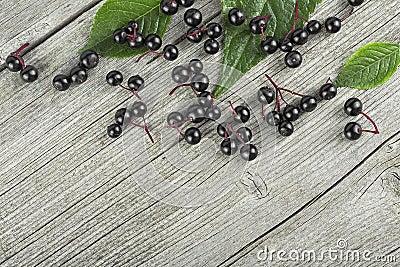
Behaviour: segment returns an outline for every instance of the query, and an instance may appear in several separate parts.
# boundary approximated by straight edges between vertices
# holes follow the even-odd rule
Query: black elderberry
[[[249,128],[245,127],[242,127],[237,130],[237,132],[238,134],[242,140],[243,141],[246,143],[250,141],[251,141],[251,140],[253,136],[252,132]]]
[[[353,141],[357,140],[361,137],[362,133],[362,129],[361,125],[355,122],[351,122],[347,124],[344,129],[344,134],[346,138]]]
[[[308,34],[312,35],[317,34],[322,31],[322,25],[319,21],[315,20],[310,20],[307,24],[305,28],[307,30]]]
[[[54,88],[58,90],[59,91],[66,91],[70,86],[70,84],[71,82],[69,77],[65,75],[61,74],[56,76],[55,76],[52,83]]]
[[[207,30],[206,33],[208,37],[214,39],[218,38],[222,35],[223,31],[223,30],[222,26],[218,23],[216,23],[212,22],[214,23],[209,23],[206,27]]]
[[[187,34],[186,36],[187,40],[193,43],[200,43],[202,41],[203,37],[203,33],[200,28],[196,27],[192,27],[194,28],[190,28],[187,32]]]
[[[344,111],[347,115],[352,116],[358,116],[362,111],[363,106],[362,101],[356,98],[349,98],[345,103],[344,107]]]
[[[135,21],[130,21],[125,28],[126,29],[124,29],[127,34],[133,34],[135,33],[135,29],[136,29],[136,33],[139,27],[139,24]]]
[[[177,127],[181,126],[184,122],[185,119],[183,115],[179,112],[171,112],[167,117],[167,123],[169,126],[173,126],[173,125]]]
[[[163,13],[167,15],[173,15],[177,13],[178,11],[179,6],[176,0],[162,0],[160,4],[160,8]]]
[[[182,6],[187,8],[188,7],[192,6],[194,4],[195,0],[177,0],[178,4]]]
[[[196,74],[192,79],[191,85],[196,91],[201,92],[206,91],[209,86],[209,80],[208,76],[202,73],[198,74]]]
[[[279,45],[280,50],[284,52],[289,52],[293,50],[294,45],[290,39],[286,38],[282,40]]]
[[[325,100],[330,100],[337,96],[337,88],[334,84],[330,83],[327,83],[321,86],[319,93],[320,97]]]
[[[143,118],[147,112],[147,108],[146,104],[140,101],[135,101],[130,110],[130,114],[134,117]]]
[[[6,59],[6,65],[7,69],[11,71],[12,72],[17,72],[21,71],[23,67],[23,63],[20,60],[20,59],[15,56],[9,55]]]
[[[70,78],[73,83],[81,84],[85,82],[87,79],[87,73],[85,69],[79,66],[77,66],[72,69],[70,73]]]
[[[292,135],[294,131],[294,127],[292,123],[288,121],[282,121],[279,125],[278,127],[278,131],[281,135],[286,137]]]
[[[260,103],[265,105],[268,104],[272,103],[275,99],[275,91],[270,88],[266,87],[263,87],[259,89],[257,94],[258,98],[258,100]]]
[[[335,17],[329,17],[325,22],[325,27],[327,31],[327,32],[331,33],[335,33],[339,32],[341,28],[341,24],[342,22],[339,18]]]
[[[197,9],[191,8],[186,11],[184,15],[184,20],[187,25],[191,27],[195,27],[199,25],[202,21],[202,13]]]
[[[235,110],[234,115],[234,120],[238,122],[246,123],[250,118],[250,110],[246,107],[242,106],[238,106],[233,110]]]
[[[268,55],[271,54],[275,53],[278,49],[279,45],[279,42],[275,37],[269,36],[264,39],[266,40],[262,40],[261,43],[261,49],[264,53]]]
[[[145,40],[142,34],[140,33],[136,33],[136,35],[134,39],[132,38],[127,38],[128,45],[133,49],[138,49],[142,48],[145,44]]]
[[[162,40],[160,36],[156,34],[149,34],[145,39],[145,44],[148,49],[152,51],[155,51],[161,48],[162,44]]]
[[[192,59],[189,63],[189,70],[194,74],[198,74],[202,72],[203,70],[203,66],[202,62],[198,59]]]
[[[169,61],[173,61],[177,59],[179,54],[178,48],[174,45],[168,44],[170,45],[166,45],[163,50],[163,55],[165,59]]]
[[[244,12],[236,8],[234,8],[230,10],[228,14],[228,19],[231,24],[235,26],[237,26],[242,25],[245,21],[245,17]]]
[[[114,42],[118,44],[124,44],[126,42],[127,38],[127,34],[125,30],[121,29],[116,29],[118,30],[115,30],[113,34]]]
[[[304,45],[308,40],[309,35],[307,31],[301,28],[294,30],[293,33],[291,35],[291,39],[294,44],[299,45]]]
[[[120,125],[118,124],[113,124],[109,126],[108,125],[107,132],[108,136],[112,138],[116,138],[120,136],[122,133],[122,129]]]
[[[348,3],[352,6],[358,6],[364,3],[364,0],[348,0]]]
[[[227,128],[227,123],[225,122],[223,123],[218,125],[217,128],[217,134],[220,136],[226,138],[224,137],[228,137],[230,136],[230,132]]]
[[[223,140],[220,146],[220,151],[225,155],[230,156],[236,154],[237,150],[238,152],[238,147],[235,141],[228,139],[227,140]]]
[[[296,121],[300,116],[300,109],[297,107],[292,105],[288,105],[284,108],[283,112],[283,116],[286,120],[291,121]]]
[[[186,116],[189,120],[190,118],[193,123],[198,123],[202,122],[205,118],[205,111],[203,107],[195,104],[189,107],[186,112]]]
[[[305,111],[306,112],[311,112],[315,110],[318,104],[318,102],[316,98],[312,96],[303,96],[300,102],[300,106],[301,110]]]
[[[256,17],[251,20],[249,25],[250,29],[250,31],[254,34],[260,34],[265,31],[265,30],[267,23],[265,18]]]
[[[266,121],[268,124],[272,126],[276,126],[280,124],[284,119],[283,115],[280,113],[276,111],[271,111],[273,112],[269,112],[266,116]]]
[[[302,63],[302,55],[297,51],[290,51],[292,52],[288,52],[285,57],[285,64],[290,68],[295,68],[299,67]]]
[[[243,159],[247,161],[251,161],[255,159],[258,155],[258,151],[257,147],[252,144],[250,144],[243,146],[240,150],[240,154],[242,158]]]
[[[207,53],[212,55],[217,53],[219,51],[220,47],[220,46],[219,42],[213,39],[208,39],[204,44],[204,51]]]
[[[115,114],[115,119],[117,123],[118,124],[122,126],[124,123],[125,116],[126,114],[126,110],[127,112],[126,108],[122,108],[118,110],[117,111]]]
[[[94,51],[90,50],[85,50],[80,56],[80,66],[86,69],[90,69],[94,68],[98,65],[99,59],[99,58],[98,54]]]
[[[184,66],[178,66],[174,68],[172,72],[172,80],[176,83],[181,84],[185,83],[189,80],[190,76],[190,71]]]
[[[191,127],[185,131],[184,137],[187,143],[191,145],[195,145],[199,143],[200,143],[201,139],[201,133],[199,129],[194,127]]]
[[[140,76],[139,75],[135,75],[135,76],[130,77],[128,81],[128,87],[133,90],[139,92],[137,91],[141,91],[144,87],[145,83],[144,79]]]
[[[211,94],[212,93],[206,92],[208,91],[204,91],[199,94],[197,99],[199,104],[200,105],[205,108],[211,107],[212,106],[214,101],[213,102],[213,98]]]
[[[123,80],[123,76],[121,72],[115,70],[110,72],[109,72],[106,77],[106,80],[109,85],[113,86],[117,86],[121,84],[122,84]]]
[[[27,65],[20,73],[20,76],[23,81],[29,83],[36,81],[38,77],[39,73],[36,67],[35,67],[31,65]]]
[[[216,121],[220,119],[222,115],[222,113],[219,107],[215,105],[211,106],[212,107],[207,108],[206,113],[206,118],[211,120]]]

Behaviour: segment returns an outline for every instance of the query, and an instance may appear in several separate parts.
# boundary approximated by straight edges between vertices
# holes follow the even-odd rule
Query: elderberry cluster
[[[78,66],[72,68],[69,75],[60,74],[54,77],[53,81],[53,85],[57,90],[62,91],[66,91],[72,83],[80,84],[84,83],[88,77],[87,71],[96,67],[99,61],[99,57],[97,53],[91,50],[86,50],[81,54]]]
[[[36,81],[38,77],[39,73],[37,69],[37,68],[32,65],[26,65],[25,62],[20,54],[23,50],[29,46],[29,43],[26,43],[17,50],[9,55],[6,59],[6,67],[9,71],[14,72],[20,72],[20,78],[25,82],[30,83]]]

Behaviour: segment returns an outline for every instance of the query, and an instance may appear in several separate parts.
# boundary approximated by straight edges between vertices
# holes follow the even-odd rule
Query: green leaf
[[[261,36],[252,34],[249,30],[248,22],[242,25],[237,27],[231,25],[227,19],[227,15],[230,9],[235,7],[244,11],[247,17],[263,16],[272,15],[271,19],[266,30],[266,35],[271,35],[280,39],[284,37],[291,28],[293,24],[295,4],[297,0],[260,0],[256,1],[252,0],[222,0],[223,6],[223,14],[225,22],[225,28],[224,51],[223,64],[227,66],[222,72],[222,80],[214,91],[216,97],[220,96],[232,86],[241,78],[240,75],[233,75],[231,71],[233,67],[244,74],[250,70],[254,66],[267,57],[262,53],[260,48]],[[299,0],[299,15],[304,18],[308,19],[309,15],[314,11],[316,7],[323,0]],[[303,23],[298,20],[298,27]]]
[[[89,40],[85,46],[81,51],[88,49],[94,50],[102,56],[116,58],[122,58],[131,57],[143,53],[146,49],[133,50],[127,45],[119,45],[114,43],[113,38],[113,33],[116,29],[123,28],[129,21],[134,20],[139,23],[139,31],[145,36],[151,33],[156,33],[162,37],[168,28],[171,17],[166,15],[160,11],[160,0],[107,0],[98,11],[95,17]]]
[[[355,53],[351,57],[345,65],[335,82],[338,87],[347,87],[366,90],[382,85],[392,77],[399,67],[400,61],[400,45],[398,44],[379,42],[381,43],[371,43],[361,48]]]

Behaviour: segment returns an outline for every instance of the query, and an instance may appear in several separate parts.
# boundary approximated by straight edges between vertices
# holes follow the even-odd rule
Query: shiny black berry
[[[274,53],[278,50],[279,46],[279,42],[275,37],[269,36],[264,39],[266,40],[262,40],[261,43],[261,49],[265,54],[269,55]]]
[[[133,116],[134,117],[143,118],[147,112],[147,107],[145,103],[141,101],[136,101],[132,106],[130,109],[130,110],[129,114]]]
[[[344,134],[346,138],[353,141],[357,140],[361,137],[362,133],[362,129],[361,125],[355,122],[351,122],[347,124],[344,129]]]
[[[272,103],[275,99],[275,91],[272,89],[268,87],[263,87],[261,88],[260,88],[257,94],[258,98],[258,100],[260,103],[265,105],[268,104]]]
[[[280,124],[284,119],[283,115],[280,113],[276,111],[273,111],[266,114],[266,121],[269,125],[274,126],[276,126]]]
[[[177,1],[179,5],[187,8],[188,7],[192,6],[194,4],[195,0],[177,0]]]
[[[305,28],[307,30],[308,34],[312,35],[317,34],[322,31],[322,25],[319,21],[315,20],[310,20],[307,24]]]
[[[222,115],[222,113],[219,107],[215,105],[212,106],[206,109],[206,118],[211,120],[216,121],[220,119]]]
[[[186,116],[187,118],[192,120],[193,123],[198,123],[202,122],[205,118],[206,115],[205,110],[202,106],[196,104],[189,107],[186,112]]]
[[[327,32],[332,33],[336,33],[340,31],[341,27],[341,23],[342,23],[340,19],[336,17],[329,17],[325,22],[325,27],[327,31]]]
[[[140,91],[144,89],[145,83],[144,79],[140,76],[139,75],[135,75],[135,76],[130,77],[128,81],[128,87],[133,90],[136,91]]]
[[[55,76],[52,83],[54,88],[58,90],[59,91],[66,91],[70,86],[71,82],[69,77],[65,75],[61,74],[56,76]]]
[[[344,111],[347,115],[352,116],[357,116],[362,112],[363,106],[362,101],[356,98],[349,98],[345,103],[344,107]]]
[[[184,137],[187,143],[191,145],[195,145],[199,143],[200,143],[201,139],[201,133],[199,129],[194,127],[191,127],[185,131]]]
[[[325,83],[327,84],[322,85],[319,92],[320,97],[325,100],[330,100],[337,96],[337,88],[334,84],[330,83]]]
[[[164,58],[169,61],[173,61],[177,59],[179,54],[178,48],[174,45],[169,44],[164,47],[163,52]]]
[[[250,21],[249,28],[250,26],[250,31],[254,34],[260,34],[264,31],[265,33],[265,30],[267,23],[265,18],[261,18],[257,17],[258,18],[254,18]]]
[[[225,155],[230,156],[235,154],[238,150],[238,146],[235,141],[228,139],[227,140],[223,140],[220,146],[220,151]]]
[[[220,46],[219,42],[213,39],[208,39],[204,44],[204,51],[208,54],[215,54],[220,50]]]
[[[189,80],[191,72],[184,66],[180,66],[182,65],[175,67],[172,71],[172,79],[175,83],[180,84],[186,83]]]
[[[98,65],[99,59],[99,58],[98,54],[94,51],[90,50],[85,50],[80,56],[80,66],[86,69],[90,69],[94,68]]]
[[[209,80],[208,76],[202,73],[198,74],[196,74],[192,79],[191,85],[196,91],[201,92],[206,91],[209,86],[210,81]]]
[[[195,27],[199,25],[202,21],[202,13],[197,9],[191,8],[186,11],[184,15],[184,21],[187,25],[191,27]]]
[[[124,123],[125,116],[126,114],[126,110],[127,112],[126,108],[122,108],[118,110],[117,111],[115,114],[115,119],[117,123],[118,124],[122,126]]]
[[[307,31],[301,28],[294,30],[293,33],[291,35],[291,39],[294,44],[299,45],[304,45],[308,40],[309,35]]]
[[[234,8],[230,10],[228,14],[228,19],[231,24],[235,26],[237,26],[242,25],[245,21],[245,17],[244,12],[236,8]]]
[[[155,51],[161,48],[162,44],[162,40],[160,36],[156,34],[149,34],[145,39],[145,43],[146,47],[150,50]]]
[[[121,72],[115,70],[110,72],[109,72],[106,77],[106,80],[109,85],[113,86],[117,86],[121,84],[122,84],[123,80],[123,76]]]
[[[225,122],[226,123],[219,124],[217,127],[217,134],[220,136],[226,138],[224,137],[229,137],[230,135],[230,130],[229,132],[226,126],[228,124]]]
[[[31,65],[28,65],[20,72],[20,76],[23,81],[29,83],[36,81],[38,78],[39,73],[36,67],[35,67]]]
[[[240,154],[242,158],[243,159],[247,161],[251,161],[255,159],[258,155],[258,151],[257,147],[252,144],[250,144],[243,146],[240,150]]]
[[[114,42],[118,44],[124,44],[127,40],[127,34],[125,30],[121,29],[118,29],[114,31],[113,36]]]
[[[246,143],[247,143],[251,140],[253,136],[252,132],[249,128],[245,127],[242,127],[237,130],[237,132],[238,134],[242,140],[243,141]]]
[[[192,27],[194,28],[190,28],[187,32],[187,34],[186,36],[187,40],[193,43],[200,43],[202,41],[204,33],[197,27]],[[196,34],[193,34],[194,33]]]
[[[300,109],[297,107],[292,105],[288,105],[284,108],[283,113],[283,115],[286,120],[291,121],[296,121],[300,116]]]
[[[237,106],[235,109],[234,120],[238,122],[246,123],[250,118],[250,111],[247,107],[241,106]]]
[[[358,6],[364,3],[364,0],[348,0],[348,3],[352,6]]]
[[[179,112],[171,112],[167,117],[167,123],[170,127],[171,126],[173,125],[178,127],[182,125],[185,119],[183,115]]]
[[[162,0],[160,4],[160,8],[163,13],[167,15],[173,15],[177,13],[178,11],[179,6],[176,0]]]
[[[302,63],[302,55],[297,51],[290,51],[292,52],[288,52],[285,57],[285,64],[290,68],[295,68],[299,67]]]
[[[213,98],[210,92],[204,91],[199,94],[197,99],[199,104],[200,105],[205,108],[211,107],[213,104]]]
[[[21,61],[16,57],[11,55],[6,58],[6,65],[7,69],[11,71],[12,72],[18,72],[22,70],[23,65]]]
[[[279,45],[280,50],[284,52],[289,52],[293,50],[294,45],[290,39],[286,38],[282,40]]]
[[[142,48],[145,44],[145,40],[142,34],[140,33],[136,33],[136,35],[134,39],[127,38],[127,42],[130,48],[131,47],[133,49],[138,49]]]
[[[292,135],[294,131],[294,127],[292,123],[288,121],[284,121],[280,123],[278,127],[278,131],[281,135],[286,137]]]
[[[222,26],[218,23],[209,23],[206,27],[207,30],[206,33],[208,37],[214,39],[218,38],[222,35],[223,31],[223,30]]]
[[[305,112],[311,112],[315,110],[318,104],[318,102],[316,98],[312,96],[303,96],[300,102],[300,108]]]
[[[124,30],[127,34],[133,34],[135,33],[135,29],[136,29],[136,33],[139,27],[139,24],[135,21],[129,21],[127,25]]]
[[[122,133],[122,129],[120,125],[118,124],[113,124],[109,126],[108,125],[107,132],[108,136],[112,138],[116,138],[120,136]]]
[[[190,71],[194,74],[198,74],[202,72],[203,70],[203,63],[198,59],[193,59],[189,62],[189,66],[188,67]]]
[[[85,69],[78,66],[72,69],[70,73],[70,78],[73,83],[81,84],[85,82],[87,79],[88,78],[87,73]]]

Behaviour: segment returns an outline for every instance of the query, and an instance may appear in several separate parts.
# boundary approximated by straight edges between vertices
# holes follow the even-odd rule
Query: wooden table
[[[399,129],[400,77],[398,73],[383,86],[366,92],[342,88],[335,100],[322,103],[315,112],[302,117],[296,124],[296,132],[289,138],[281,138],[262,121],[257,128],[258,141],[275,142],[264,145],[259,161],[247,166],[236,157],[229,160],[217,153],[211,160],[202,159],[201,149],[217,150],[219,143],[214,143],[212,125],[202,126],[207,136],[205,144],[195,151],[180,143],[181,155],[169,152],[177,146],[178,137],[175,132],[165,134],[177,142],[167,149],[159,144],[160,130],[164,118],[156,117],[161,107],[168,106],[166,82],[154,74],[159,70],[172,68],[177,62],[169,63],[159,59],[149,64],[145,61],[136,64],[132,59],[101,59],[98,69],[90,71],[88,82],[63,93],[57,92],[51,86],[52,77],[60,73],[67,73],[77,60],[77,52],[87,40],[94,15],[104,1],[49,1],[0,1],[1,60],[27,40],[34,45],[24,58],[41,71],[39,81],[25,85],[18,76],[3,69],[1,73],[0,90],[1,133],[0,148],[0,265],[7,266],[218,266],[286,266],[309,265],[305,260],[271,261],[264,258],[263,249],[291,251],[312,250],[319,253],[329,248],[345,251],[368,251],[371,261],[355,260],[336,262],[326,257],[321,261],[314,261],[314,266],[398,266],[400,259],[400,134]],[[303,93],[313,94],[328,77],[336,78],[344,62],[360,47],[374,41],[400,42],[399,1],[369,0],[346,21],[342,31],[335,35],[320,34],[299,49],[306,60],[300,69],[290,70],[284,67],[281,52],[269,57],[257,66],[230,91],[220,98],[224,110],[228,110],[227,101],[238,103],[245,98],[259,112],[254,96],[257,88],[267,83],[263,75],[266,71],[281,84]],[[112,141],[105,134],[106,127],[112,123],[115,111],[133,102],[134,98],[124,91],[109,87],[104,80],[106,72],[117,69],[128,75],[140,74],[145,78],[148,86],[144,94],[147,103],[157,103],[150,113],[149,122],[159,143],[152,146],[140,129],[131,129],[121,138]],[[357,143],[343,139],[342,128],[353,119],[343,115],[342,105],[349,97],[361,97],[367,111],[377,122],[382,132],[377,136],[365,134]],[[200,47],[183,41],[177,45],[181,50],[180,63],[198,57],[205,61],[221,62],[222,55],[206,56]],[[331,0],[320,5],[313,17],[322,20],[330,15],[343,14],[348,6],[346,0]],[[206,21],[221,21],[219,0],[201,0],[194,5],[203,11]],[[174,185],[190,187],[197,197],[174,191],[174,199],[153,184],[153,174]],[[181,11],[172,21],[164,40],[173,43],[185,30]],[[187,157],[204,164],[193,168]],[[188,90],[180,93],[176,99],[190,96]],[[208,192],[196,190],[203,185],[209,185]],[[386,256],[386,262],[376,262],[378,256]],[[369,125],[365,119],[355,118],[363,125]],[[252,179],[260,188],[260,192],[253,186]],[[247,86],[250,80],[256,88]]]

